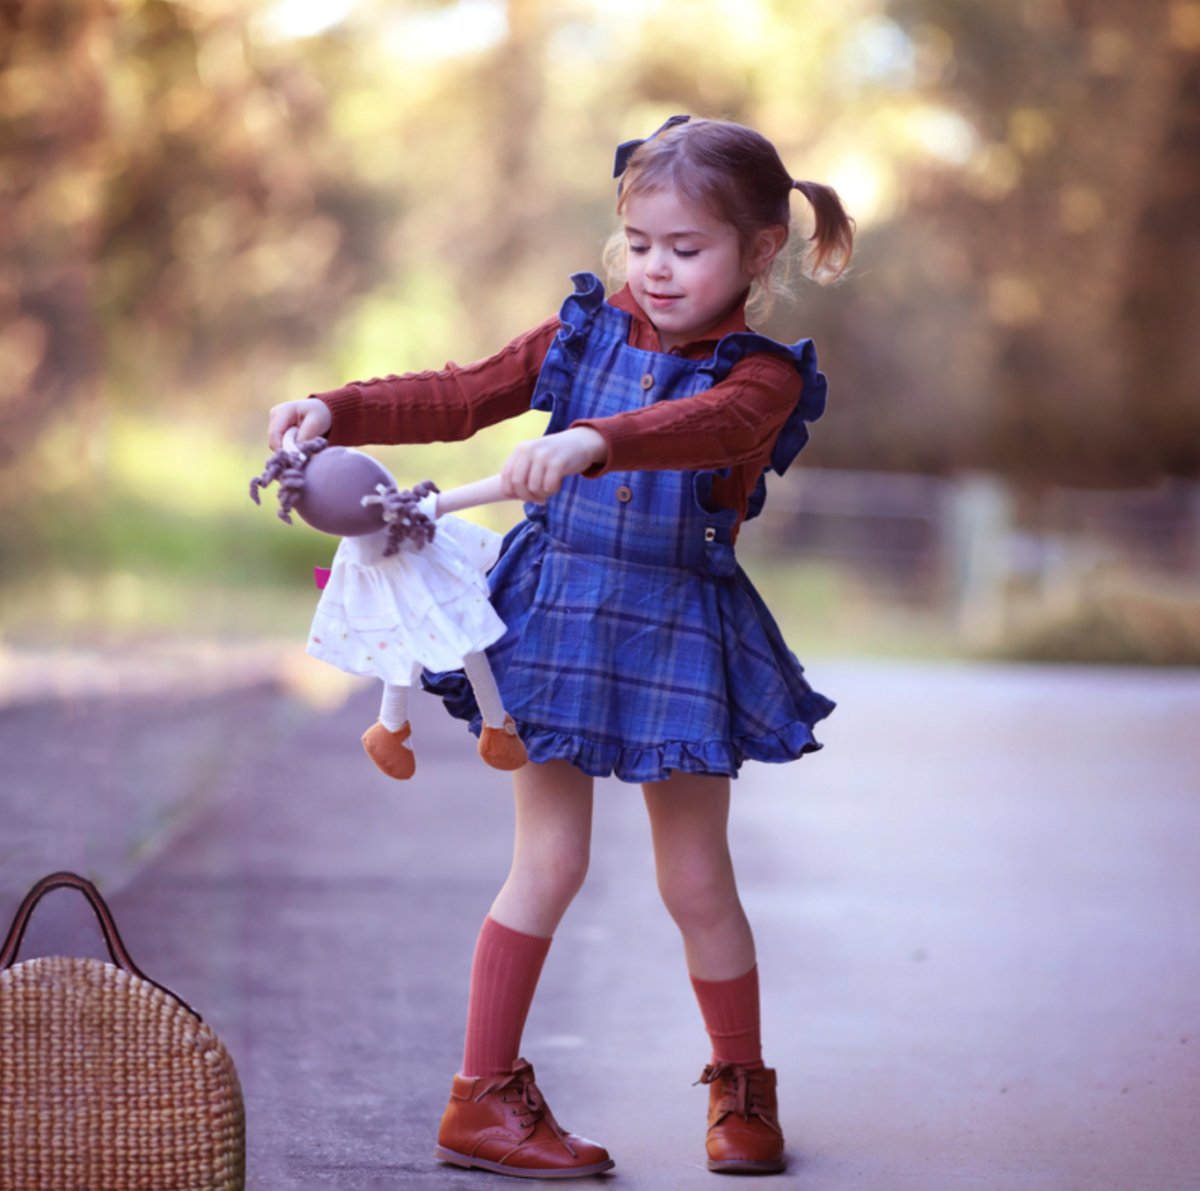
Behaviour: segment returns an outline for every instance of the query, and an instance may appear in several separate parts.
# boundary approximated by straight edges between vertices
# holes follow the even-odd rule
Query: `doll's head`
[[[434,537],[435,523],[416,508],[421,499],[438,490],[432,481],[424,481],[411,490],[400,491],[387,469],[371,456],[350,448],[330,447],[324,439],[318,438],[299,444],[289,443],[267,461],[263,474],[250,480],[250,497],[259,504],[259,490],[278,480],[279,517],[290,525],[293,510],[308,524],[321,532],[344,537],[357,537],[387,529],[386,556],[395,554],[404,540],[411,540],[420,548]]]

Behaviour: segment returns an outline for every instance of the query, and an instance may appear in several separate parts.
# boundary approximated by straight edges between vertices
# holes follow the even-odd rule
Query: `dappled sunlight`
[[[814,337],[833,395],[803,462],[826,472],[999,476],[1012,492],[1012,537],[1080,531],[1041,523],[1059,485],[1137,489],[1128,518],[1140,518],[1166,475],[1187,483],[1200,469],[1191,241],[1175,214],[1200,191],[1188,138],[1188,80],[1200,50],[1200,5],[1178,0],[1130,20],[1120,6],[895,4],[892,0],[699,0],[685,9],[666,0],[472,0],[398,5],[379,0],[80,1],[69,7],[18,6],[0,68],[4,169],[0,217],[12,244],[0,291],[0,410],[11,427],[1,479],[0,578],[6,597],[0,632],[81,632],[88,622],[131,633],[141,624],[234,634],[260,620],[242,590],[255,584],[310,600],[310,565],[327,557],[332,543],[250,505],[245,488],[265,461],[265,412],[273,404],[361,378],[479,360],[557,309],[576,269],[599,269],[601,247],[613,227],[612,146],[646,133],[675,111],[737,119],[764,131],[797,177],[832,183],[858,223],[858,254],[844,282],[827,291],[801,283],[763,329],[780,338]],[[402,485],[428,478],[448,487],[495,472],[515,443],[543,432],[545,415],[529,414],[460,443],[378,449]],[[1148,586],[1195,574],[1195,524],[1172,494],[1167,549],[1157,553]],[[832,632],[835,640],[870,647],[872,611]],[[520,514],[515,505],[470,514],[501,531]],[[811,210],[795,197],[796,245],[811,231]],[[937,648],[913,626],[914,649]]]
[[[313,37],[334,28],[359,7],[358,0],[276,0],[266,6],[264,11],[253,20],[253,26],[258,33],[267,39],[293,39]]]

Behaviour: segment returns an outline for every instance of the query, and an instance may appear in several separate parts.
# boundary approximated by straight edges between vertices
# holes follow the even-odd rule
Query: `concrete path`
[[[827,662],[809,668],[814,683],[842,704],[822,733],[828,749],[789,767],[748,766],[736,787],[733,839],[745,902],[758,937],[768,1060],[780,1070],[781,1106],[793,1164],[772,1186],[828,1191],[1195,1191],[1200,1185],[1200,682],[1198,673]],[[50,868],[80,867],[108,893],[135,961],[206,1014],[238,1062],[248,1107],[250,1188],[498,1188],[496,1177],[444,1168],[432,1161],[433,1135],[460,1052],[468,967],[476,929],[506,868],[511,801],[505,778],[482,767],[463,728],[424,698],[416,712],[419,777],[403,786],[376,774],[358,752],[357,735],[373,715],[370,693],[327,716],[310,713],[265,687],[194,701],[146,698],[24,705],[0,713],[8,829],[0,839],[0,893],[6,906]],[[553,946],[523,1047],[561,1121],[610,1147],[618,1167],[603,1183],[631,1191],[726,1186],[703,1168],[704,1088],[692,1087],[707,1054],[675,931],[656,898],[645,815],[637,789],[606,781],[598,791],[593,871]],[[92,946],[85,913],[63,892],[50,897],[23,954]]]

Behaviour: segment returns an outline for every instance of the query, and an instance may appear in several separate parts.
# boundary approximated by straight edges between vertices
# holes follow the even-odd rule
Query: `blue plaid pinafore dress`
[[[810,687],[766,606],[736,561],[731,539],[737,512],[708,506],[713,472],[639,471],[570,477],[545,505],[525,505],[526,520],[509,532],[489,578],[492,602],[508,631],[487,651],[501,695],[534,762],[563,758],[587,774],[638,782],[664,780],[672,770],[735,776],[744,759],[782,763],[819,748],[811,730],[835,705]],[[748,353],[766,351],[791,357],[806,381],[798,404],[776,443],[770,464],[781,474],[807,440],[806,424],[824,411],[825,387],[810,340],[788,347],[751,332],[726,335],[708,359],[692,360],[629,346],[630,315],[607,304],[601,282],[591,274],[578,274],[536,386],[531,406],[552,412],[547,433],[560,431],[578,419],[604,417],[655,401],[679,399],[708,389]],[[470,688],[460,673],[433,676],[427,683],[478,734],[482,723]],[[747,516],[757,515],[766,492],[761,478]]]

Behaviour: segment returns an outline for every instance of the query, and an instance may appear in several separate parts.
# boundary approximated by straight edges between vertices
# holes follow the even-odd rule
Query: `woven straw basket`
[[[245,1148],[244,1107],[234,1064],[213,1030],[183,1001],[142,974],[128,956],[107,906],[93,885],[72,873],[55,873],[35,884],[18,911],[0,955],[0,1191],[240,1191],[244,1186]],[[59,887],[76,888],[87,897],[100,923],[113,964],[86,958],[46,957],[13,964],[32,908],[45,893]]]

